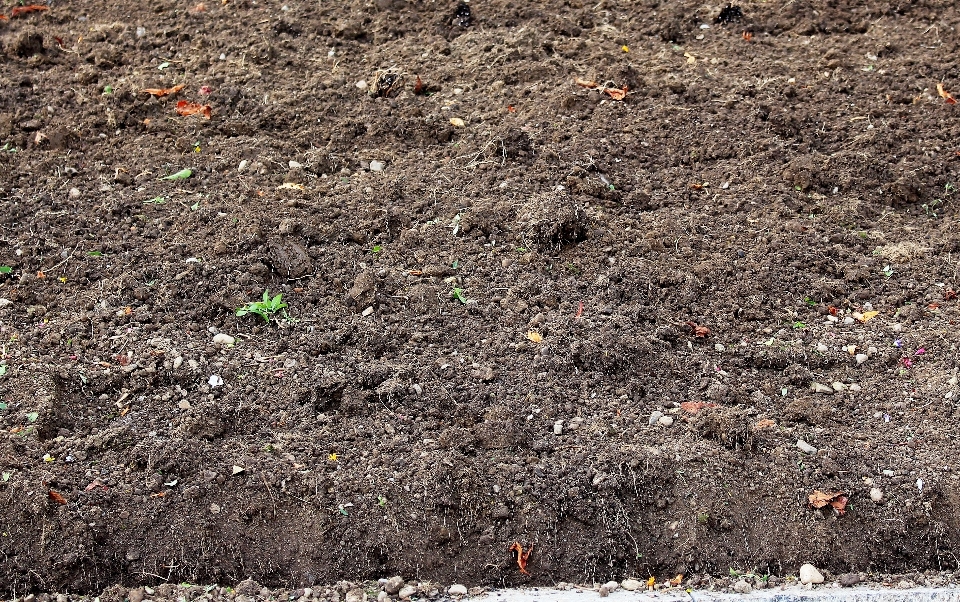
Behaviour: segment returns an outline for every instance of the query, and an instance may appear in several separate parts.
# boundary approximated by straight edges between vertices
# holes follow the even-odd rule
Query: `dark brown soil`
[[[952,1],[787,0],[743,2],[740,21],[720,3],[637,1],[563,2],[473,1],[467,18],[456,2],[210,0],[205,2],[76,0],[0,22],[0,266],[3,373],[0,592],[78,591],[169,582],[234,584],[248,577],[275,588],[391,576],[490,586],[745,572],[787,574],[806,561],[834,573],[956,569],[960,551],[957,383],[958,109],[938,94],[937,83],[960,93],[956,7]],[[234,311],[268,289],[289,305],[269,323]],[[807,507],[814,490],[847,494],[846,514]],[[576,77],[630,90],[622,101],[575,84]],[[210,105],[213,119],[176,114],[180,99]],[[534,547],[525,576],[508,550],[514,541]],[[159,100],[140,90],[177,85],[185,89]],[[194,170],[187,180],[159,179],[184,168]],[[233,345],[213,342],[217,332],[236,338]]]

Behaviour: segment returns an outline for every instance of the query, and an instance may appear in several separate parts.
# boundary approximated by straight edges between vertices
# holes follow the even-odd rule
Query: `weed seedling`
[[[468,300],[467,299],[464,293],[464,288],[453,288],[451,292],[451,297],[459,301],[463,304],[466,304]]]
[[[891,278],[894,273],[894,272],[893,268],[889,265],[885,265],[882,270],[882,271],[886,278]]]
[[[285,309],[288,305],[282,302],[282,293],[271,298],[269,294],[269,290],[266,290],[261,301],[251,302],[237,309],[236,314],[239,318],[251,314],[259,315],[268,323],[273,315],[279,312],[286,318]]]
[[[380,253],[383,249],[384,248],[380,245],[375,245],[374,247],[373,245],[372,252],[375,253]]]
[[[0,266],[0,274],[10,274],[12,271],[14,269],[10,266],[2,265],[4,266]]]

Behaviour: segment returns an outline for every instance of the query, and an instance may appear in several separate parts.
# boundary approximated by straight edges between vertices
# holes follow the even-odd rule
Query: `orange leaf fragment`
[[[417,75],[416,82],[414,88],[414,95],[422,95],[424,92],[424,85],[419,75]]]
[[[17,17],[28,13],[45,11],[49,10],[49,7],[42,5],[29,5],[27,6],[22,6],[13,8],[11,12],[11,17]]]
[[[628,92],[628,89],[625,85],[622,89],[612,88],[607,87],[602,90],[606,93],[614,100],[623,100]]]
[[[747,31],[743,31],[742,36],[742,37],[745,41],[749,42],[751,41],[753,36],[752,32]]]
[[[809,497],[809,506],[818,509],[829,505],[840,515],[845,514],[845,508],[848,502],[849,498],[841,492],[823,492],[816,489]]]
[[[530,555],[532,553],[533,545],[531,545],[525,552],[519,542],[514,542],[509,549],[512,552],[516,552],[516,559],[521,573],[527,575],[531,575],[526,569],[527,562]]]
[[[177,101],[176,112],[182,116],[188,116],[200,114],[204,116],[207,120],[211,119],[212,110],[210,106],[183,100]]]
[[[164,497],[166,494],[166,492],[160,492],[149,495],[152,498],[157,498]]]
[[[696,337],[705,338],[711,334],[711,330],[705,326],[699,325],[692,321],[687,321],[686,324],[691,328],[692,332]]]
[[[697,414],[700,410],[704,408],[715,407],[716,404],[708,402],[682,402],[680,405],[680,409],[691,414]]]
[[[590,89],[598,88],[598,84],[595,81],[587,80],[578,77],[575,79],[575,83],[580,86]]]
[[[8,20],[8,17],[5,15],[0,14],[0,20]]]
[[[754,431],[759,431],[768,429],[776,427],[776,422],[771,419],[762,419],[755,424],[753,428]]]
[[[683,578],[683,574],[679,574],[674,578],[669,581],[669,582],[671,586],[679,586],[682,582]]]
[[[951,104],[956,104],[956,100],[952,96],[945,88],[942,82],[937,82],[937,88],[938,94],[944,99],[946,103]]]
[[[67,501],[64,496],[57,492],[52,489],[48,491],[48,498],[54,502],[61,505],[66,505]]]
[[[183,84],[179,84],[170,88],[158,89],[145,89],[140,92],[145,93],[158,97],[162,97],[176,93],[183,89],[186,86]]]
[[[860,320],[863,324],[864,323],[877,316],[881,312],[873,310],[875,311],[871,311],[863,312],[862,317]]]

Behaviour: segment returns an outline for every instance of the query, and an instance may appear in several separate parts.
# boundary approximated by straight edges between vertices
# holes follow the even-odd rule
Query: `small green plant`
[[[378,506],[383,507],[385,507],[387,503],[387,498],[382,495],[378,495]]]
[[[797,330],[804,329],[808,326],[804,322],[800,321],[794,321],[792,325],[793,329]]]
[[[165,197],[161,196],[157,196],[145,201],[144,200],[144,204],[149,204],[162,205],[167,202]]]
[[[192,169],[186,168],[179,171],[169,175],[159,178],[162,180],[168,180],[173,181],[180,180],[184,180],[191,177],[193,173]]]
[[[380,245],[375,245],[374,247],[373,245],[372,252],[375,253],[380,253],[383,249],[384,248]]]
[[[808,297],[804,297],[803,302],[807,305],[811,307],[812,307],[816,306],[816,302],[809,297],[807,296]]]
[[[528,250],[524,247],[517,247],[516,250],[518,253],[525,254],[527,251]]]
[[[705,525],[708,524],[710,518],[708,513],[699,513],[697,516],[697,523],[701,525]]]
[[[32,423],[37,421],[39,414],[36,412],[31,412],[26,415],[28,421]]]
[[[894,273],[894,269],[889,265],[885,265],[882,270],[882,271],[886,278],[891,278]]]
[[[103,253],[99,251],[88,251],[86,256],[95,257],[102,257]]]
[[[286,318],[285,309],[288,305],[282,302],[282,294],[278,294],[271,298],[268,290],[266,290],[261,301],[251,302],[241,307],[236,309],[236,316],[241,317],[251,314],[259,315],[268,323],[273,315],[279,312]]]
[[[105,86],[103,90],[102,95],[108,95],[113,94],[114,90],[113,86],[108,85],[106,86]]]
[[[10,266],[3,265],[1,266],[0,267],[0,274],[9,274],[12,272],[13,268]]]
[[[10,145],[10,143],[5,143],[1,148],[0,146],[0,151],[2,151],[10,153],[14,153],[19,152],[19,148]]]
[[[451,297],[459,301],[463,304],[466,304],[468,300],[467,299],[464,293],[464,288],[453,288],[451,292]]]
[[[4,376],[7,372],[7,365],[5,364],[0,364],[0,377]],[[4,405],[3,403],[4,407],[0,409],[6,409],[5,404]]]
[[[923,203],[921,206],[924,210],[927,217],[933,219],[938,218],[938,214],[939,208],[943,203],[943,199],[935,199],[928,203]]]

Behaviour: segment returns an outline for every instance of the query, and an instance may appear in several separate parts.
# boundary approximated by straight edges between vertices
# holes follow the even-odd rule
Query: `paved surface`
[[[728,593],[703,592],[651,593],[617,591],[602,599],[596,591],[576,589],[563,591],[548,589],[504,590],[491,591],[486,600],[511,602],[593,602],[603,600],[611,602],[733,602],[737,601],[762,602],[960,602],[960,588],[918,588],[906,590],[857,588],[842,589],[828,586],[818,589],[809,590],[799,587],[758,591],[744,595]]]

